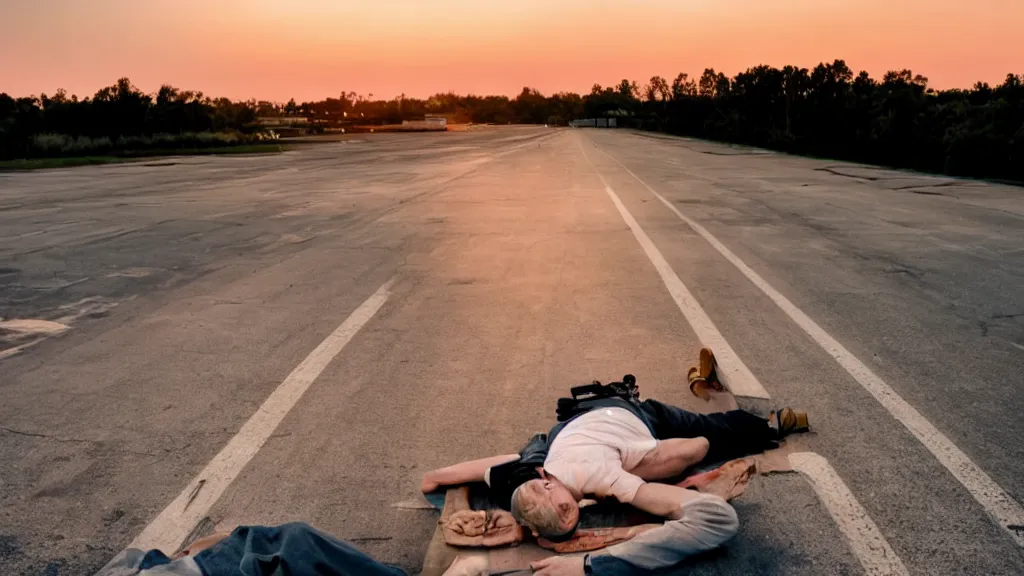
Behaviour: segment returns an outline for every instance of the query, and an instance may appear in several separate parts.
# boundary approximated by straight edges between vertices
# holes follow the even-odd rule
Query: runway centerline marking
[[[800,472],[811,485],[842,534],[846,537],[852,553],[856,556],[867,574],[874,576],[900,576],[909,575],[908,570],[881,533],[877,526],[825,458],[815,453],[803,452],[790,454],[787,458],[795,470]]]
[[[621,201],[618,196],[591,162],[581,144],[580,149],[584,157],[603,184],[606,192],[638,242],[656,269],[673,299],[703,345],[713,349],[718,363],[722,378],[738,401],[743,397],[751,399],[757,403],[753,410],[743,407],[754,412],[766,412],[770,406],[770,395],[738,356],[689,290],[674,271],[662,254]]]

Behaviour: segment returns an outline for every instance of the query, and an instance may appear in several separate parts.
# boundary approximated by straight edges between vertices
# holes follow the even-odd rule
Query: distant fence
[[[570,126],[575,127],[609,128],[617,128],[617,118],[591,118],[589,119],[577,119],[570,122]]]

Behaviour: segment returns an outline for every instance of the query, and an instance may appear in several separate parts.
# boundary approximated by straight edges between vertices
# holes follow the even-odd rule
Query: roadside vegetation
[[[761,65],[730,78],[708,69],[695,82],[682,74],[670,82],[656,76],[640,91],[631,83],[627,92],[623,84],[616,90],[603,89],[590,105],[594,114],[621,107],[632,112],[636,128],[752,145],[801,154],[877,164],[961,176],[1024,181],[1024,86],[1020,75],[1008,74],[1001,84],[994,86],[980,82],[970,89],[933,90],[925,77],[906,70],[887,72],[880,81],[863,72],[855,74],[841,59],[829,64],[820,64],[812,70],[789,66],[779,69]]]
[[[962,176],[1024,181],[1024,87],[1021,76],[1010,74],[996,87],[980,82],[967,89],[934,90],[926,78],[908,70],[890,71],[877,80],[865,72],[855,73],[841,60],[810,68],[757,66],[731,77],[707,68],[698,78],[680,72],[671,81],[656,75],[643,86],[626,78],[610,88],[595,84],[589,94],[559,93],[548,96],[528,87],[515,97],[438,94],[422,100],[400,96],[387,100],[345,92],[323,101],[281,104],[254,100],[238,102],[166,86],[148,96],[123,79],[83,100],[62,92],[16,99],[0,93],[0,160],[78,157],[125,157],[150,151],[187,153],[239,149],[277,136],[266,127],[298,134],[361,129],[419,119],[429,114],[447,116],[449,123],[565,125],[573,119],[615,117],[619,126],[770,148],[795,153]]]
[[[281,151],[274,132],[263,129],[256,122],[255,110],[249,103],[207,98],[203,94],[164,86],[154,95],[145,94],[133,86],[128,79],[121,79],[113,85],[102,89],[91,98],[80,99],[60,91],[53,95],[15,99],[6,94],[0,94],[0,169],[15,170],[120,162],[139,157],[190,154],[231,153],[261,153]]]
[[[150,160],[155,157],[163,157],[189,155],[262,154],[282,152],[288,149],[287,145],[276,143],[256,143],[218,148],[154,148],[138,150],[120,150],[106,156],[55,156],[0,160],[0,171],[21,171],[43,169],[131,162],[136,161]]]

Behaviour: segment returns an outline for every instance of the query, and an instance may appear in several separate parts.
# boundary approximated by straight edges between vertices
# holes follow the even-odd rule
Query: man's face
[[[579,506],[572,494],[564,485],[552,478],[533,479],[522,486],[523,500],[528,517],[538,514],[550,517],[557,516],[560,527],[566,532],[572,529],[577,525],[579,518]]]

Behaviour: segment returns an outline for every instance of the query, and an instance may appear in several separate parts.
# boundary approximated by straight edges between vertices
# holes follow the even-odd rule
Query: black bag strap
[[[605,393],[606,387],[596,380],[593,383],[574,387],[570,389],[572,399],[578,400],[583,396],[607,397]]]
[[[586,410],[582,403],[592,400],[608,398],[618,398],[634,404],[639,404],[639,389],[636,383],[636,378],[631,374],[626,374],[620,382],[615,382],[605,385],[596,380],[589,384],[571,388],[571,398],[560,398],[557,403],[556,415],[559,422],[565,422]]]
[[[631,396],[638,398],[639,394],[635,376],[626,373],[621,382],[613,382],[603,386],[601,382],[596,380],[589,384],[574,387],[570,390],[573,400],[580,400],[596,398],[621,397],[625,398]]]

